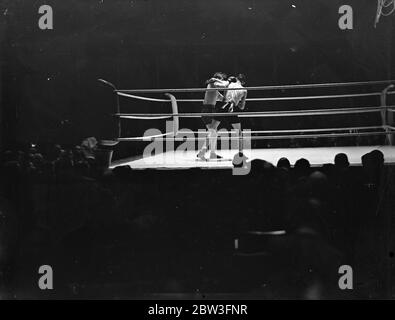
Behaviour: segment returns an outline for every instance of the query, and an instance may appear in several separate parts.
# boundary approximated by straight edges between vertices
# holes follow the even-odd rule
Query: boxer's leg
[[[210,132],[212,125],[212,117],[208,116],[202,116],[202,120],[208,132],[202,146],[199,151],[197,155],[198,158],[202,160],[206,160],[205,155],[208,150],[209,144],[209,140]],[[214,111],[214,106],[204,105],[203,105],[202,109],[202,113],[209,113]]]
[[[236,142],[237,149],[241,152],[243,151],[243,140],[241,128],[241,123],[232,123],[232,128],[236,130],[237,137]]]
[[[217,130],[220,123],[221,122],[217,120],[213,120],[209,132],[209,145],[210,155],[210,159],[218,159],[222,158],[222,157],[216,154],[217,148],[217,139],[218,137]]]
[[[207,130],[207,134],[204,140],[202,148],[199,151],[197,155],[198,158],[202,160],[206,160],[205,155],[207,152],[209,148],[210,144],[210,134],[211,130],[212,130],[210,125],[208,125],[206,126]]]

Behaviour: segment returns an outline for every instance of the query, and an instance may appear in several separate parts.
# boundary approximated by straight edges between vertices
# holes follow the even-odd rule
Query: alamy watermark
[[[339,267],[338,273],[341,274],[341,277],[339,278],[338,285],[341,290],[353,290],[354,286],[353,285],[353,270],[351,266],[347,265],[343,265]]]
[[[38,13],[41,15],[38,22],[38,25],[41,30],[53,30],[53,10],[51,6],[49,5],[43,5],[39,7]]]
[[[175,136],[172,133],[174,126],[173,121],[166,121],[166,133],[163,132],[156,128],[152,128],[145,131],[143,141],[152,141],[145,148],[143,154],[143,161],[151,165],[160,165],[164,163],[169,163],[181,165],[187,161],[191,161],[191,155],[199,152],[208,138],[208,131],[202,128],[196,132],[189,129],[182,129],[177,132]],[[251,149],[251,130],[244,129],[240,137],[238,130],[232,130],[220,129],[217,133],[217,141],[218,151],[223,154],[232,155],[231,161],[234,165],[233,172],[234,175],[245,175],[249,173],[250,167],[246,157],[239,153],[239,144],[242,143],[243,149]],[[176,146],[176,142],[182,142]],[[169,133],[168,139],[165,134]]]
[[[38,285],[41,290],[53,290],[53,270],[51,266],[47,265],[43,265],[39,267],[38,273],[41,275],[38,281]]]

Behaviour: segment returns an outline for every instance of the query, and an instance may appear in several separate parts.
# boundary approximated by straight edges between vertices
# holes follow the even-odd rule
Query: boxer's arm
[[[236,105],[232,102],[231,101],[229,108],[228,107],[228,112],[232,113],[234,110],[234,105]]]
[[[211,78],[206,81],[206,85],[212,84],[219,80],[220,79],[213,78]]]
[[[212,78],[206,81],[206,85],[210,85],[214,87],[215,88],[225,88],[229,86],[229,81],[217,79],[218,78]]]
[[[223,80],[216,78],[211,78],[206,81],[206,84],[217,84],[219,86],[224,85],[228,86],[229,85],[229,81]]]
[[[217,81],[213,82],[213,86],[216,88],[227,88],[229,86],[229,82],[228,81],[216,79],[216,80]]]
[[[240,110],[244,110],[245,109],[247,94],[247,92],[245,92],[239,104],[239,108]]]

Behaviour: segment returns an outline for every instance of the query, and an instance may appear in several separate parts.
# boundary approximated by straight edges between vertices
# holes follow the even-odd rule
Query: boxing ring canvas
[[[280,158],[285,157],[289,160],[292,165],[299,159],[302,158],[309,160],[310,164],[315,167],[328,163],[333,163],[336,154],[341,153],[347,154],[351,166],[361,166],[361,156],[374,150],[379,150],[383,152],[386,164],[395,164],[395,146],[346,146],[344,147],[323,147],[301,148],[278,148],[256,149],[248,149],[243,153],[248,157],[248,161],[256,159],[261,159],[276,164]],[[131,158],[115,161],[111,164],[111,168],[128,165],[133,169],[147,169],[151,168],[160,169],[184,169],[195,168],[218,169],[228,169],[232,168],[232,159],[236,152],[235,150],[217,151],[224,158],[220,160],[214,160],[204,161],[197,159],[195,151],[171,151],[149,157]]]

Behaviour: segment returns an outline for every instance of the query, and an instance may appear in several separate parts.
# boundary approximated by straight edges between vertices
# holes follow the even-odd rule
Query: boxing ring
[[[357,125],[340,127],[266,130],[251,130],[243,128],[242,140],[246,146],[244,153],[248,160],[262,159],[275,164],[281,158],[286,156],[293,165],[299,158],[305,158],[314,166],[332,163],[336,154],[341,153],[347,154],[351,165],[361,165],[361,156],[376,149],[383,152],[386,164],[395,164],[395,127],[394,118],[395,106],[388,102],[389,98],[395,94],[393,80],[377,81],[334,83],[246,87],[247,92],[281,92],[304,90],[319,90],[348,89],[359,90],[354,93],[278,96],[280,95],[247,98],[247,103],[305,102],[326,101],[339,101],[339,99],[355,99],[368,98],[376,100],[376,104],[342,107],[316,108],[312,106],[297,108],[291,107],[286,110],[273,110],[253,111],[246,111],[232,114],[242,118],[261,118],[304,117],[348,115],[353,117],[353,123],[357,121],[357,115],[376,115],[381,121],[375,125]],[[197,131],[190,128],[180,129],[180,120],[190,118],[199,118],[203,116],[228,117],[230,113],[179,112],[179,108],[190,103],[195,103],[199,112],[204,99],[189,99],[176,97],[185,94],[198,94],[202,96],[205,91],[213,91],[218,89],[197,88],[177,89],[144,89],[120,90],[108,81],[98,80],[112,88],[117,101],[115,114],[118,130],[114,143],[130,143],[163,144],[163,149],[158,152],[139,155],[112,162],[110,168],[127,165],[134,169],[146,169],[150,168],[165,169],[209,168],[233,168],[232,161],[237,150],[231,148],[233,140],[238,139],[230,132],[219,132],[218,138],[222,143],[227,142],[229,147],[217,150],[224,159],[203,161],[196,158],[199,147],[195,149],[180,149],[176,146],[191,141],[199,146],[207,138],[202,122]],[[253,141],[291,140],[327,138],[332,139],[351,137],[361,138],[373,136],[382,138],[383,143],[364,146],[353,145],[341,146],[322,145],[314,147],[284,148],[252,148]],[[151,113],[142,111],[131,113],[121,112],[120,97],[141,102],[160,103],[164,105],[167,112]],[[144,121],[148,130],[141,136],[123,137],[121,121],[127,120]],[[153,121],[166,121],[165,133],[149,126]],[[226,88],[219,91],[237,90]],[[162,95],[157,98],[153,95]]]

